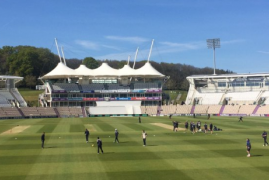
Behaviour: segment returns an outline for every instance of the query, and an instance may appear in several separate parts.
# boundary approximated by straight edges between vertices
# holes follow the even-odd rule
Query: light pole
[[[214,75],[216,75],[216,71],[215,73],[216,68],[215,53],[215,48],[220,48],[220,38],[217,38],[213,39],[207,39],[207,46],[209,49],[213,48],[213,53],[214,67]]]

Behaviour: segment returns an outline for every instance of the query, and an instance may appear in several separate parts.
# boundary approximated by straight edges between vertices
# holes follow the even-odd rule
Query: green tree
[[[83,64],[87,67],[91,69],[95,69],[99,67],[99,65],[98,61],[91,57],[86,57],[85,59],[84,57],[83,63],[81,64]]]
[[[26,86],[28,86],[31,90],[34,86],[35,88],[36,82],[36,77],[35,76],[27,75],[24,79]]]

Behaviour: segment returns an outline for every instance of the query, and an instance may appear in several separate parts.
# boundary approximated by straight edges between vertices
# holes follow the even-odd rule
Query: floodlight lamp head
[[[215,38],[213,39],[207,39],[207,46],[209,49],[214,48],[212,49],[219,48],[220,48],[220,38]]]

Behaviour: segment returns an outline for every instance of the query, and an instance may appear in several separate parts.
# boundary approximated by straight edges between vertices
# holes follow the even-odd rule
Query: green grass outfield
[[[224,131],[216,132],[212,135],[201,133],[192,134],[188,131],[187,133],[179,132],[175,133],[171,130],[156,126],[150,123],[161,123],[172,125],[171,121],[166,117],[142,117],[142,124],[138,123],[137,117],[101,118],[81,118],[47,119],[0,120],[0,176],[0,180],[19,179],[34,180],[40,179],[45,180],[61,179],[66,180],[72,179],[79,180],[90,179],[94,180],[98,179],[127,180],[137,179],[141,180],[148,179],[154,180],[159,179],[237,179],[267,179],[269,175],[269,146],[263,147],[263,141],[261,134],[263,130],[269,131],[269,118],[250,117],[244,118],[244,123],[239,123],[237,117],[211,117],[211,120],[206,120],[206,117],[173,117],[172,120],[178,120],[182,128],[185,120],[196,121],[201,120],[202,124],[212,122]],[[19,134],[1,134],[16,126],[31,126]],[[98,135],[103,141],[104,154],[97,154],[96,141]],[[245,143],[246,138],[250,138],[252,144],[251,157],[247,158]],[[85,127],[97,130],[90,133],[90,144],[85,142],[84,132]],[[148,134],[146,147],[142,146],[141,132],[144,128]],[[40,135],[44,130],[46,134],[45,149],[41,149]],[[113,143],[115,127],[119,130],[119,144]],[[95,146],[91,147],[94,142]]]

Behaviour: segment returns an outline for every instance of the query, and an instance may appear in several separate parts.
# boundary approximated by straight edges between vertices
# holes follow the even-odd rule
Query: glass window
[[[244,86],[244,82],[242,81],[235,82],[237,81],[231,83],[233,84],[230,84],[234,87],[237,87]]]
[[[246,84],[246,86],[261,86],[259,85],[263,82],[261,81],[247,81]]]
[[[226,82],[218,82],[218,87],[226,87]]]

